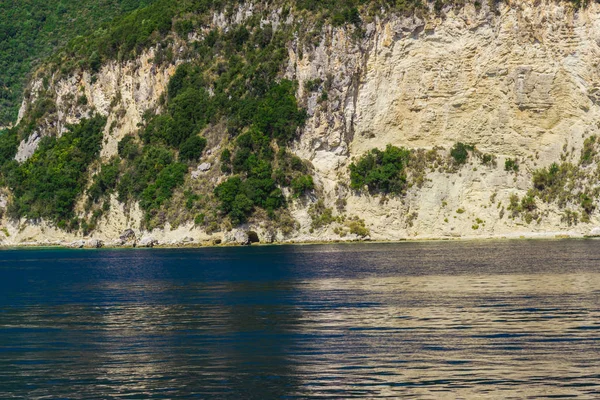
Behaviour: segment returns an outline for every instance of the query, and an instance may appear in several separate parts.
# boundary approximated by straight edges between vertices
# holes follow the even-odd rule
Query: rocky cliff
[[[290,147],[294,154],[310,162],[316,189],[307,195],[287,202],[294,229],[280,229],[259,213],[238,227],[227,223],[207,229],[191,220],[167,221],[151,230],[144,227],[143,216],[138,203],[120,203],[115,194],[110,195],[110,208],[92,232],[68,232],[45,220],[23,218],[14,221],[5,213],[0,240],[5,244],[69,242],[94,238],[109,244],[129,243],[120,236],[132,228],[139,242],[143,236],[148,244],[246,242],[245,232],[257,232],[260,241],[401,240],[405,239],[588,235],[600,224],[597,208],[598,180],[595,140],[600,128],[600,5],[594,3],[581,10],[562,2],[511,1],[494,6],[470,4],[420,16],[377,16],[364,20],[361,27],[318,25],[293,14],[284,16],[281,9],[273,9],[266,21],[276,29],[288,23],[320,30],[310,43],[299,35],[287,43],[288,58],[281,77],[298,81],[296,97],[309,116]],[[133,61],[107,63],[95,74],[85,71],[46,82],[33,78],[19,116],[25,116],[41,91],[52,93],[57,108],[27,138],[23,138],[15,158],[21,162],[32,156],[42,136],[62,134],[66,126],[96,112],[107,117],[100,159],[88,172],[92,177],[117,151],[117,145],[124,136],[138,133],[146,110],[159,110],[168,84],[178,65],[187,61],[185,49],[215,27],[221,29],[252,18],[258,6],[248,3],[228,15],[215,13],[209,26],[189,34],[186,40],[169,44],[175,55],[170,63],[155,63],[157,48],[150,48]],[[373,148],[384,149],[388,144],[413,150],[416,169],[409,171],[410,185],[402,196],[351,190],[348,165]],[[213,187],[225,179],[218,169],[220,151],[230,139],[213,127],[205,135],[209,142],[198,167],[191,165],[185,180],[193,188],[194,180]],[[565,170],[561,187],[551,197],[539,178],[553,164]],[[449,151],[458,142],[470,144],[467,163],[454,164]],[[8,189],[0,200],[0,207],[6,208],[10,193]],[[82,199],[77,206],[77,214],[86,215]],[[315,224],[323,214],[331,216]]]

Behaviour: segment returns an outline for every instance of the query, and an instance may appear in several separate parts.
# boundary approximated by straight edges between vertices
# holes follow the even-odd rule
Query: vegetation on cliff
[[[51,55],[53,65],[50,69],[61,71],[65,74],[81,67],[95,72],[108,60],[126,60],[134,57],[147,48],[163,41],[173,32],[182,38],[206,25],[211,12],[218,11],[231,14],[242,1],[238,0],[84,0],[76,1],[54,0],[33,0],[19,1],[11,0],[0,5],[0,126],[7,125],[15,121],[26,78],[40,61]],[[438,0],[431,2],[412,0],[399,1],[395,0],[275,0],[269,7],[281,7],[285,16],[291,14],[316,21],[317,27],[327,22],[335,26],[349,24],[357,27],[360,34],[363,23],[376,15],[440,12],[448,6],[460,7],[465,4],[466,0]],[[570,0],[577,7],[585,6],[589,0]],[[311,37],[315,33],[311,32],[298,32],[302,36]],[[490,0],[489,4],[495,8],[496,0]],[[473,1],[476,6],[481,6],[481,2]],[[161,56],[173,57],[172,53]]]
[[[410,151],[404,148],[399,148],[388,144],[384,152],[377,149],[372,150],[350,165],[350,171],[351,187],[357,190],[361,190],[366,187],[372,193],[383,193],[402,194],[406,188],[406,173],[405,169],[410,157]]]
[[[15,121],[25,82],[32,69],[57,49],[76,37],[107,29],[114,18],[150,4],[155,0],[80,0],[76,1],[56,0],[9,0],[0,2],[0,126],[7,125]]]
[[[12,190],[13,198],[9,210],[9,215],[16,217],[23,216],[32,219],[42,218],[55,222],[59,228],[78,229],[78,221],[75,217],[74,212],[75,203],[85,187],[87,182],[86,170],[97,157],[101,148],[102,130],[106,122],[105,118],[97,116],[90,119],[84,119],[81,123],[69,127],[67,131],[58,139],[51,137],[44,138],[38,149],[30,159],[20,165],[17,161],[9,161],[4,164],[2,172],[6,185]]]

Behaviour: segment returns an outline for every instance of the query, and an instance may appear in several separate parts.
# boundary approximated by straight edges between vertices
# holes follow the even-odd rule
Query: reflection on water
[[[8,251],[0,253],[0,398],[87,398],[110,397],[151,398],[205,397],[226,398],[356,398],[375,397],[433,399],[456,398],[600,398],[600,247],[597,241],[432,243],[385,245],[346,245],[164,251]]]

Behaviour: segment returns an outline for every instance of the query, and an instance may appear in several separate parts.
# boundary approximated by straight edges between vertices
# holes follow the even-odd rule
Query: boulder
[[[210,170],[212,165],[210,164],[212,163],[203,163],[198,166],[197,170],[202,172],[206,172]]]
[[[103,243],[101,240],[95,239],[90,239],[85,243],[85,247],[88,248],[99,248],[103,247]]]
[[[125,245],[125,241],[121,239],[116,239],[106,242],[104,245],[107,247],[120,247]]]
[[[200,175],[210,170],[210,169],[212,165],[211,163],[203,163],[199,165],[196,170],[192,171],[191,175],[193,179],[197,179]]]
[[[277,235],[275,231],[273,230],[267,230],[267,231],[263,233],[262,238],[263,238],[263,242],[268,243],[274,243],[277,239]]]
[[[151,237],[144,237],[137,243],[137,247],[146,247],[150,248],[155,246],[158,242],[157,240]]]
[[[134,231],[131,229],[126,229],[121,235],[119,238],[121,240],[125,242],[130,241],[134,241],[136,240],[136,236]]]
[[[600,227],[595,227],[590,231],[589,236],[600,237]]]
[[[243,231],[236,231],[233,237],[233,242],[240,245],[248,245],[250,244],[250,240],[247,233]]]
[[[67,246],[70,248],[75,248],[79,249],[84,247],[86,243],[84,240],[79,240],[71,242]]]

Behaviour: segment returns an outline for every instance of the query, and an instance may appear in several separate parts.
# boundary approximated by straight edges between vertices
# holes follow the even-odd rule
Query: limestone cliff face
[[[471,6],[445,12],[443,17],[426,21],[415,18],[398,18],[373,22],[366,27],[367,39],[356,45],[345,30],[330,31],[325,41],[305,60],[292,59],[292,71],[299,80],[333,77],[333,90],[329,91],[329,102],[314,107],[314,96],[307,101],[312,117],[298,145],[298,153],[312,160],[331,198],[340,176],[348,181],[347,166],[350,159],[375,147],[382,148],[388,143],[413,148],[451,147],[457,141],[476,144],[478,149],[498,156],[498,167],[484,167],[475,160],[456,174],[430,173],[424,188],[411,190],[405,199],[391,199],[382,205],[379,198],[348,194],[347,212],[366,218],[373,238],[392,239],[416,237],[438,237],[512,235],[566,231],[585,233],[599,220],[593,216],[591,223],[569,227],[561,221],[561,212],[551,207],[544,211],[548,215],[538,224],[500,218],[498,202],[507,205],[510,194],[523,195],[531,186],[531,170],[559,161],[565,147],[574,161],[578,158],[584,138],[598,134],[600,71],[597,60],[600,50],[600,9],[597,4],[576,12],[568,5],[552,2],[534,3],[520,1],[500,5],[497,13]],[[517,175],[507,173],[503,167],[505,157],[521,159],[521,168]]]
[[[164,92],[169,79],[175,70],[175,65],[159,66],[153,64],[155,50],[151,49],[136,60],[124,63],[111,62],[100,69],[95,75],[85,72],[52,83],[47,91],[52,93],[57,110],[51,121],[40,126],[37,131],[21,144],[16,159],[21,161],[28,158],[37,145],[30,139],[55,133],[59,135],[65,131],[67,124],[73,124],[90,115],[94,111],[108,118],[104,134],[105,139],[101,155],[104,160],[116,154],[118,141],[128,134],[136,132],[144,111],[156,106],[160,97]],[[24,101],[19,112],[19,122],[43,89],[42,79],[34,79],[30,85],[30,95]],[[78,99],[85,98],[85,103]]]
[[[315,48],[296,41],[290,43],[286,77],[299,80],[298,97],[310,116],[292,150],[313,164],[320,196],[336,213],[363,218],[372,239],[390,239],[554,235],[559,234],[584,235],[600,223],[597,211],[587,223],[573,224],[564,220],[562,209],[538,201],[540,220],[529,222],[504,215],[511,194],[524,195],[531,186],[531,171],[562,159],[576,163],[585,139],[600,132],[600,5],[593,3],[581,11],[557,2],[510,1],[491,11],[485,1],[481,9],[468,5],[460,9],[445,9],[438,18],[391,17],[364,22],[364,37],[358,40],[353,28],[324,27],[321,41]],[[116,155],[116,145],[124,135],[135,132],[144,111],[156,105],[176,67],[153,65],[153,49],[139,59],[125,64],[112,63],[103,67],[94,82],[87,73],[56,82],[57,119],[50,125],[60,132],[66,123],[75,122],[93,109],[108,116],[102,159]],[[437,169],[428,172],[423,186],[413,186],[404,197],[381,198],[348,190],[348,166],[352,159],[373,148],[383,148],[388,144],[417,149],[437,149],[443,155],[458,141],[475,144],[478,150],[496,156],[496,165],[484,165],[472,155],[469,162],[454,173]],[[301,227],[288,236],[277,235],[278,240],[338,240],[335,224],[311,231],[310,200],[295,201],[291,208]],[[141,214],[135,206],[128,208],[113,201],[116,205],[94,235],[105,240],[115,239],[127,227],[139,228]],[[235,231],[209,235],[189,223],[171,231],[170,227],[152,232],[137,232],[168,243],[188,236],[197,241],[219,238],[233,241]],[[20,226],[9,225],[10,236],[5,242],[41,240],[43,229],[55,229],[22,221]],[[253,8],[249,3],[228,19],[216,14],[212,24],[222,26],[251,17]],[[24,141],[17,157],[24,160],[35,146],[36,137]],[[518,158],[520,165],[518,173],[504,171],[505,158]],[[273,26],[294,21],[292,16],[283,21],[276,9],[271,16]],[[258,222],[242,227],[266,235],[266,226]],[[73,98],[83,93],[88,98],[87,106],[74,105]],[[319,90],[308,91],[306,81],[321,81]],[[33,81],[31,99],[42,84]],[[46,235],[69,241],[65,233]],[[42,126],[36,135],[44,135]]]

